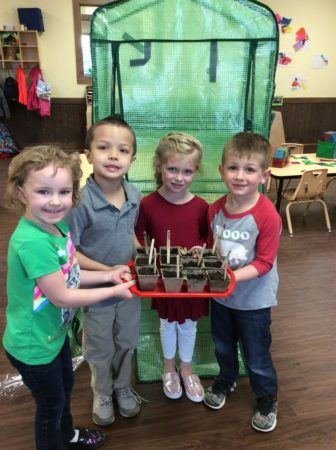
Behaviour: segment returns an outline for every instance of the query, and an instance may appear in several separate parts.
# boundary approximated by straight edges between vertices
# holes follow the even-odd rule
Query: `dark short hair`
[[[125,128],[130,131],[133,137],[134,142],[133,147],[133,155],[135,155],[137,151],[137,146],[136,137],[135,133],[132,128],[119,114],[108,116],[94,123],[89,129],[86,136],[85,143],[85,149],[90,150],[91,144],[93,140],[96,129],[104,125],[113,125],[119,127]]]

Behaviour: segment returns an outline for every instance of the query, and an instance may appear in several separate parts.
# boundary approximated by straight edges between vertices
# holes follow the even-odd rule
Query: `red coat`
[[[19,103],[24,104],[22,105],[27,105],[28,101],[28,96],[26,79],[25,74],[21,66],[19,65],[17,69],[17,80],[19,93],[19,97],[18,99]]]

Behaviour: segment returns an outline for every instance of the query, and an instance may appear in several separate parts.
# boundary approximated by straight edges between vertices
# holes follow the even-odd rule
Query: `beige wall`
[[[334,34],[336,11],[336,0],[264,0],[263,3],[268,5],[275,13],[279,13],[282,16],[291,18],[292,33],[288,34],[279,33],[280,37],[279,51],[287,53],[291,52],[292,62],[289,67],[277,67],[276,80],[277,84],[276,89],[276,94],[288,97],[336,97],[336,50]],[[295,41],[295,32],[303,26],[310,36],[310,42],[308,47],[295,53],[292,46]],[[311,66],[312,55],[327,54],[329,63],[326,69],[320,70],[312,69]],[[307,79],[305,90],[301,89],[294,92],[290,90],[290,81],[295,74],[305,75]]]
[[[276,78],[277,83],[276,94],[288,97],[336,97],[336,48],[333,35],[336,13],[336,0],[264,0],[264,3],[283,16],[292,18],[292,34],[280,34],[280,51],[292,52],[293,61],[290,67],[278,68]],[[46,31],[40,34],[39,40],[41,65],[45,79],[51,82],[53,97],[84,97],[84,85],[77,85],[76,76],[72,4],[72,0],[21,0],[17,2],[13,0],[1,0],[0,13],[0,25],[9,24],[19,25],[16,7],[39,7],[42,11]],[[295,54],[292,46],[295,40],[295,31],[303,26],[311,35],[310,45],[306,50],[302,50]],[[312,54],[326,53],[329,59],[329,64],[326,70],[312,70],[311,65]],[[295,74],[300,74],[307,77],[306,89],[293,92],[290,88],[290,81]]]
[[[42,11],[45,32],[39,34],[39,46],[41,66],[43,73],[45,79],[51,83],[52,89],[52,96],[57,98],[61,97],[76,98],[84,97],[85,87],[77,84],[76,74],[74,36],[73,17],[72,0],[5,0],[1,0],[0,7],[0,24],[1,28],[5,24],[13,24],[18,29],[19,23],[17,11],[17,7],[39,7]]]

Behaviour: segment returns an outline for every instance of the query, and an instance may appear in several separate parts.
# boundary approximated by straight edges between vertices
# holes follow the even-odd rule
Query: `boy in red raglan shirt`
[[[230,192],[218,200],[209,207],[208,219],[210,230],[210,241],[216,238],[216,247],[222,257],[227,257],[228,265],[233,269],[237,284],[235,291],[228,298],[214,298],[211,303],[211,326],[216,356],[220,369],[219,375],[215,379],[213,385],[206,389],[204,403],[215,410],[224,406],[227,395],[235,389],[239,371],[237,345],[239,340],[243,350],[252,389],[257,398],[257,406],[251,422],[253,429],[267,433],[276,427],[278,385],[276,372],[270,355],[271,334],[270,330],[271,316],[271,307],[277,304],[276,295],[278,284],[278,277],[276,260],[281,230],[281,219],[271,201],[258,191],[260,183],[264,184],[269,176],[268,165],[270,150],[269,142],[259,134],[241,132],[234,136],[225,147],[219,168],[222,178]]]

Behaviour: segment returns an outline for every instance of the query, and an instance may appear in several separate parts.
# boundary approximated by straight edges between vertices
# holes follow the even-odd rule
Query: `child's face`
[[[126,128],[110,124],[100,126],[95,130],[94,137],[91,143],[91,148],[85,151],[88,161],[93,164],[94,174],[96,181],[100,179],[109,180],[121,179],[128,171],[135,158],[133,154],[134,150],[134,141],[132,133]]]
[[[171,154],[168,158],[166,162],[162,164],[160,168],[162,175],[163,188],[167,191],[173,193],[178,193],[183,194],[187,191],[192,182],[195,171],[196,173],[197,167],[191,154],[187,156],[175,154]]]
[[[56,172],[53,163],[38,171],[32,170],[29,172],[26,180],[22,187],[17,188],[20,201],[25,205],[25,217],[42,228],[51,231],[57,223],[65,217],[72,207],[73,182],[72,175],[69,169],[65,168],[58,168]]]
[[[257,193],[259,184],[264,184],[268,178],[269,172],[268,170],[263,170],[261,166],[261,157],[258,155],[253,155],[249,158],[233,154],[226,156],[224,164],[219,166],[219,169],[223,180],[227,186],[231,194],[237,197],[248,199]]]

